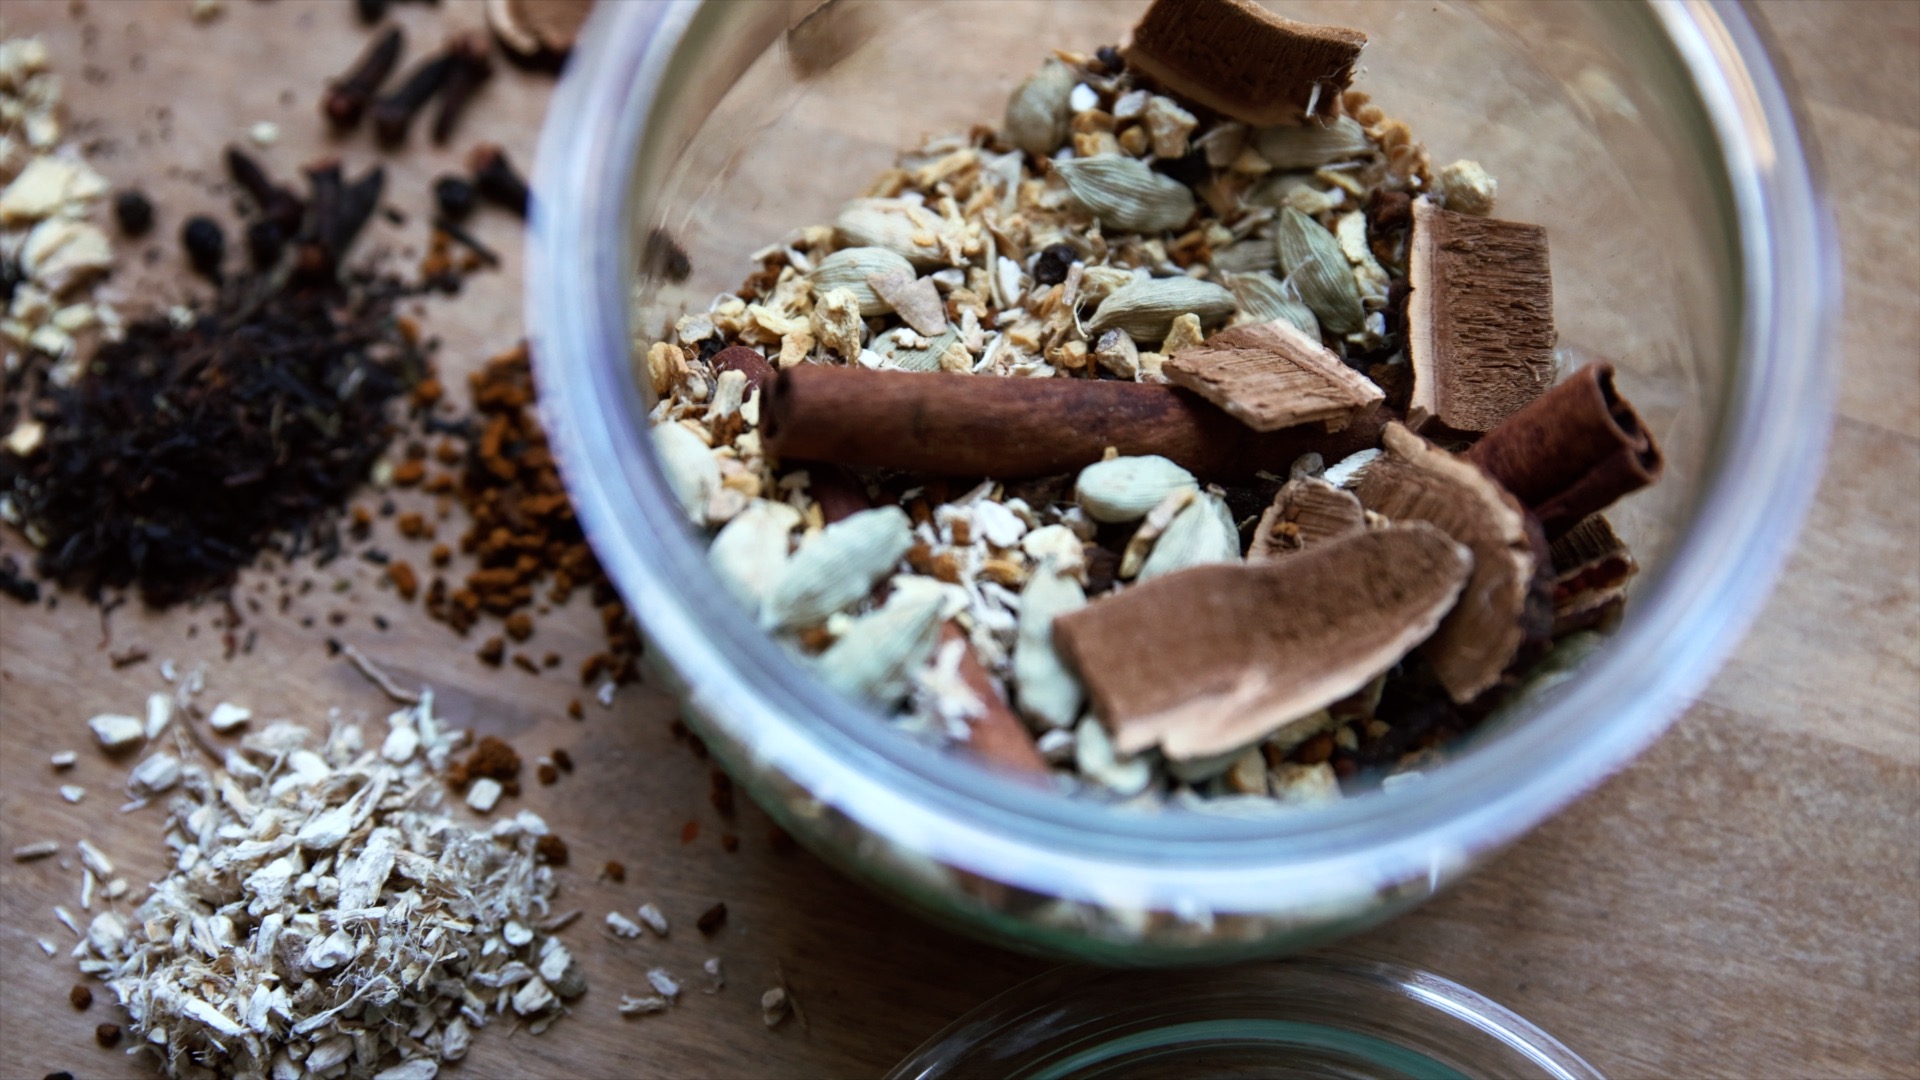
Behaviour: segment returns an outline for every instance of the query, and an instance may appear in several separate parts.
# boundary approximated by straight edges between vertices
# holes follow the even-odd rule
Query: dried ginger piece
[[[77,952],[80,970],[103,978],[132,1017],[132,1032],[155,1050],[169,1076],[433,1076],[439,1065],[465,1056],[473,1030],[509,1007],[537,1035],[587,986],[566,946],[548,932],[566,920],[549,916],[555,878],[537,854],[548,827],[528,811],[487,828],[472,828],[440,812],[441,771],[465,734],[447,730],[433,714],[431,690],[417,704],[391,714],[386,740],[371,749],[357,724],[337,727],[317,751],[306,728],[282,720],[245,739],[218,770],[187,762],[167,825],[173,866],[129,920],[109,911],[96,916]]]

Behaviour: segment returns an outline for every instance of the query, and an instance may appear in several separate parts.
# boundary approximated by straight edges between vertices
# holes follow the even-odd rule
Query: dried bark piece
[[[1473,572],[1459,603],[1421,650],[1456,703],[1471,701],[1499,681],[1501,674],[1530,637],[1544,637],[1547,627],[1532,625],[1542,620],[1528,609],[1536,577],[1547,564],[1545,540],[1521,503],[1473,463],[1438,448],[1398,424],[1390,424],[1384,435],[1384,454],[1366,467],[1356,492],[1363,506],[1397,523],[1424,520],[1440,528],[1473,551]]]
[[[960,641],[964,649],[958,673],[985,708],[984,714],[969,719],[970,734],[967,742],[957,744],[987,762],[1016,773],[1047,776],[1048,765],[1037,749],[1032,735],[994,686],[988,673],[966,641],[965,634],[951,621],[942,628],[939,648],[947,648],[949,642]]]
[[[1253,125],[1292,123],[1325,110],[1351,83],[1354,65],[1367,41],[1365,33],[1347,28],[1300,23],[1275,15],[1251,0],[1156,0],[1136,26],[1125,56],[1129,65],[1191,100]]]
[[[1353,494],[1316,477],[1302,477],[1290,481],[1278,491],[1272,504],[1262,515],[1255,530],[1247,556],[1250,561],[1268,560],[1295,554],[1309,547],[1330,543],[1366,531],[1365,510]]]
[[[1385,397],[1380,388],[1287,321],[1237,326],[1216,334],[1201,345],[1169,356],[1162,370],[1174,384],[1190,389],[1256,431],[1271,431],[1324,420],[1328,431],[1342,431],[1353,418],[1375,408]]]
[[[1467,455],[1532,510],[1549,537],[1557,536],[1629,493],[1656,482],[1663,470],[1663,458],[1658,445],[1629,402],[1615,391],[1612,365],[1600,361],[1585,366],[1488,434]]]
[[[1460,432],[1488,432],[1531,402],[1552,384],[1555,334],[1547,237],[1541,226],[1478,217],[1442,210],[1423,197],[1414,203],[1407,312],[1407,344],[1414,380],[1408,423],[1416,432],[1435,422]]]
[[[1096,710],[1121,754],[1137,753],[1157,744],[1171,760],[1223,754],[1356,692],[1435,631],[1469,579],[1471,553],[1433,526],[1417,523],[1375,530],[1274,562],[1203,565],[1135,587],[1055,620],[1054,637],[1081,672]]]
[[[594,0],[488,0],[486,14],[489,26],[495,35],[510,52],[524,59],[560,57],[570,51],[579,32],[592,10]]]
[[[1626,583],[1639,569],[1627,546],[1602,514],[1590,515],[1551,544],[1550,553],[1553,570],[1552,589],[1555,637],[1604,619],[1607,608],[1622,603]]]

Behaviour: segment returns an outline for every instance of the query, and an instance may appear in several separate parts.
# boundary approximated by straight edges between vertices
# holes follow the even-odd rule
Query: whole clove
[[[511,164],[502,148],[495,144],[483,143],[475,147],[468,157],[468,165],[473,174],[475,189],[482,198],[508,209],[522,217],[526,216],[529,198],[528,186]]]
[[[464,221],[475,209],[477,196],[472,184],[462,177],[449,174],[438,178],[435,182],[433,191],[436,203],[442,217],[452,221]]]
[[[330,237],[337,231],[345,182],[342,167],[336,159],[327,159],[305,168],[309,189],[306,211],[299,232],[294,271],[303,279],[315,281],[330,277],[335,267],[333,256],[324,238]]]
[[[322,100],[322,112],[335,127],[345,130],[355,127],[397,65],[404,46],[403,33],[399,27],[392,27],[383,33],[366,51],[346,73],[330,85]],[[363,0],[362,17],[367,16]],[[375,15],[370,21],[377,21],[380,15]]]
[[[344,260],[346,253],[371,219],[384,191],[385,172],[383,167],[375,166],[343,189],[340,204],[340,212],[334,223],[332,232],[323,238],[337,265]]]
[[[151,201],[139,190],[129,190],[117,193],[114,203],[114,214],[119,227],[123,234],[131,238],[143,236],[150,231],[154,221],[154,211]]]
[[[379,22],[389,11],[391,0],[356,0],[356,12],[363,23],[372,24]]]
[[[444,233],[449,238],[470,250],[485,265],[497,268],[500,264],[500,259],[497,253],[476,238],[464,228],[441,216],[436,216],[433,222],[434,228]]]
[[[384,146],[393,147],[403,142],[416,116],[445,84],[453,69],[454,63],[452,50],[444,50],[419,64],[394,92],[380,99],[373,105],[371,117],[377,139]]]
[[[295,270],[300,277],[309,280],[329,279],[337,276],[349,249],[377,208],[384,189],[385,169],[377,166],[348,184],[338,161],[328,160],[307,168],[311,194],[299,237],[299,248]]]
[[[489,39],[479,34],[468,34],[457,37],[448,49],[449,70],[431,132],[435,145],[446,145],[461,115],[476,92],[493,74]]]
[[[230,145],[225,152],[225,162],[230,176],[254,204],[256,215],[247,227],[247,240],[250,258],[256,268],[265,269],[277,264],[288,242],[297,233],[306,210],[305,202],[287,188],[273,181],[258,162],[239,147]]]
[[[181,241],[191,264],[196,272],[217,284],[223,280],[221,267],[225,251],[225,235],[218,223],[204,215],[195,215],[182,226]]]

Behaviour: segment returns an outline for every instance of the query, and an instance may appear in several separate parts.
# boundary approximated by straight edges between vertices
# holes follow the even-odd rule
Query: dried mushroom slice
[[[1271,431],[1322,420],[1330,431],[1342,431],[1352,419],[1378,406],[1385,396],[1380,388],[1289,322],[1278,320],[1266,323],[1244,325],[1221,331],[1197,347],[1186,349],[1168,358],[1162,370],[1172,383],[1194,391],[1256,431]]]
[[[1473,551],[1473,572],[1459,603],[1421,649],[1449,694],[1457,703],[1469,702],[1493,686],[1527,640],[1544,634],[1545,627],[1531,626],[1529,603],[1536,577],[1548,563],[1544,539],[1523,506],[1476,465],[1438,448],[1396,423],[1385,429],[1383,455],[1367,466],[1356,491],[1364,507],[1398,523],[1425,520]]]
[[[1156,0],[1136,26],[1125,56],[1130,65],[1187,98],[1239,120],[1258,125],[1293,123],[1330,112],[1336,97],[1350,86],[1355,63],[1367,41],[1365,33],[1347,28],[1299,23],[1274,14],[1251,0]]]
[[[1119,752],[1132,755],[1158,744],[1168,759],[1183,760],[1226,753],[1357,692],[1434,632],[1468,580],[1473,557],[1433,526],[1417,523],[1374,530],[1273,562],[1197,566],[1132,588],[1054,620],[1054,638],[1080,672],[1098,714]]]
[[[1442,210],[1424,198],[1413,203],[1412,245],[1409,256],[1410,294],[1406,313],[1408,353],[1414,379],[1407,423],[1417,431],[1436,423],[1460,432],[1487,432],[1534,400],[1553,383],[1555,332],[1546,230],[1540,226],[1471,216]]]
[[[1330,543],[1366,531],[1366,517],[1362,505],[1353,494],[1316,477],[1301,477],[1288,482],[1278,491],[1273,502],[1258,521],[1247,557],[1251,561],[1274,559],[1297,553],[1309,547]]]

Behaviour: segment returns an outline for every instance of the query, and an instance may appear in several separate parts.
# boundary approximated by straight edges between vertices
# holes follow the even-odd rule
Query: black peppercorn
[[[221,264],[224,258],[225,244],[224,232],[216,221],[203,215],[196,215],[188,220],[182,228],[182,242],[192,266],[200,274],[215,282],[221,281]]]
[[[1096,51],[1095,56],[1105,74],[1113,75],[1118,74],[1125,70],[1126,64],[1124,58],[1115,46],[1101,46]]]
[[[1072,264],[1079,258],[1073,247],[1059,242],[1044,249],[1035,261],[1033,272],[1036,282],[1042,285],[1054,285],[1063,282]]]
[[[136,190],[120,192],[115,198],[114,211],[117,222],[122,232],[129,237],[138,237],[146,234],[152,227],[154,216],[153,206],[144,194]]]
[[[476,206],[477,198],[473,185],[461,177],[449,174],[441,177],[434,182],[434,196],[440,212],[450,220],[461,221],[470,216]]]

